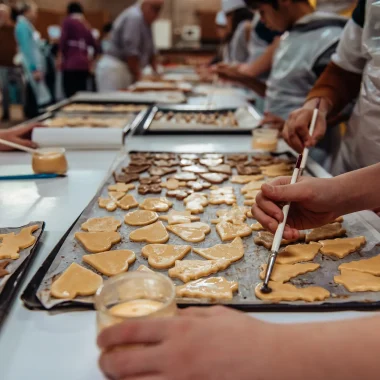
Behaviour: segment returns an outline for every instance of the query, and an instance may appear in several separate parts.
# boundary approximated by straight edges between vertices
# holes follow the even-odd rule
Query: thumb
[[[304,202],[309,200],[311,196],[310,190],[301,183],[297,183],[292,185],[275,186],[268,184],[264,184],[262,187],[262,191],[264,196],[276,202]]]

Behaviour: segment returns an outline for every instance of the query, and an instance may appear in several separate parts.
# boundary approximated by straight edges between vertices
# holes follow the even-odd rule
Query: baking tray
[[[136,135],[157,134],[214,134],[251,134],[252,130],[258,127],[263,116],[252,106],[248,105],[244,107],[230,107],[202,106],[180,105],[169,106],[163,105],[157,105],[151,108],[149,115],[139,126],[136,130]],[[229,112],[236,112],[239,108],[243,109],[246,115],[252,118],[248,124],[238,127],[232,127],[211,126],[206,124],[186,123],[178,123],[158,122],[154,120],[157,113],[160,112],[166,114],[170,112],[177,114],[189,113],[196,114],[203,114],[220,113],[225,114]]]
[[[34,245],[20,252],[20,258],[16,260],[10,260],[10,263],[6,269],[10,274],[0,279],[0,330],[3,325],[3,323],[11,307],[13,301],[26,275],[28,270],[36,255],[40,242],[45,226],[45,222],[32,222],[27,225],[15,228],[0,228],[0,234],[19,233],[23,228],[34,225],[38,225],[39,229],[32,234],[36,237],[36,241]],[[0,261],[6,261],[5,259]]]
[[[322,264],[322,269],[299,277],[291,282],[299,286],[310,285],[319,285],[328,289],[335,297],[324,302],[314,303],[297,302],[291,303],[269,304],[257,299],[254,294],[254,288],[259,282],[259,269],[262,264],[267,262],[268,252],[265,248],[255,246],[252,239],[257,233],[250,237],[244,239],[246,250],[245,258],[234,264],[228,270],[216,274],[225,276],[229,280],[239,280],[239,294],[231,301],[223,304],[227,306],[246,311],[316,311],[357,310],[372,310],[380,308],[380,293],[367,293],[351,294],[341,287],[333,283],[333,276],[338,273],[337,268],[342,263],[360,259],[365,253],[365,257],[372,257],[380,253],[380,247],[376,245],[380,240],[380,233],[373,228],[361,213],[345,216],[345,226],[349,236],[365,235],[369,244],[360,252],[350,255],[344,260],[335,261],[319,254],[315,262]],[[73,237],[74,233],[80,230],[80,225],[90,217],[110,215],[106,211],[98,208],[97,203],[98,196],[104,196],[107,186],[114,182],[110,173],[96,195],[69,230],[65,234],[35,275],[23,294],[22,299],[28,308],[42,310],[63,310],[75,308],[93,309],[92,297],[81,298],[71,301],[49,300],[48,293],[49,284],[54,276],[62,272],[73,260],[81,264],[81,256],[86,253],[82,247],[74,242]],[[142,264],[146,264],[146,260],[141,257],[140,251],[144,244],[129,242],[116,245],[111,249],[129,248],[136,252],[137,260],[131,268],[131,272]],[[204,242],[192,245],[195,247],[209,247],[222,242],[213,227],[211,233]],[[202,221],[210,224],[210,220],[215,218],[216,212],[219,208],[226,208],[226,206],[208,206],[204,214],[200,215]],[[178,299],[179,307],[196,306],[207,306],[214,304],[207,301]],[[123,241],[127,242],[129,234],[134,228],[124,225],[120,229]],[[169,198],[174,204],[173,209],[180,210],[184,208],[182,202]],[[180,238],[171,235],[170,244],[185,244]],[[121,220],[126,212],[118,209],[112,215]],[[114,168],[118,169],[127,164],[128,159],[122,158]],[[199,259],[198,255],[191,253],[185,259]],[[275,156],[293,157],[291,153],[286,152]],[[144,196],[136,195],[136,191],[132,192],[140,202]],[[238,198],[238,203],[243,204],[239,196],[240,192],[236,191]],[[233,185],[237,191],[240,185]],[[249,218],[248,224],[255,222]],[[182,284],[177,279],[175,284]],[[226,182],[223,186],[230,185]],[[227,157],[231,154],[223,154]],[[167,271],[157,271],[163,273]]]

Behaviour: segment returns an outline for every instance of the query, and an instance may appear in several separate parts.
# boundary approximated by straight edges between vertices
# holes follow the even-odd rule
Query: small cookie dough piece
[[[203,173],[205,174],[200,174],[200,177],[208,182],[212,184],[220,184],[228,180],[229,178],[229,176],[225,174],[219,173]]]
[[[263,231],[266,229],[261,225],[262,224],[258,222],[256,223],[251,225],[251,229],[254,231]]]
[[[176,293],[178,297],[187,298],[197,298],[215,300],[231,300],[233,297],[233,293],[238,291],[238,283],[234,281],[229,281],[223,277],[214,277],[206,279],[201,279],[193,281],[181,286],[177,286]]]
[[[238,174],[244,176],[259,175],[261,172],[260,168],[256,166],[237,165],[236,167]]]
[[[209,204],[214,205],[221,205],[223,204],[232,206],[232,205],[236,204],[237,200],[235,195],[233,194],[227,194],[223,195],[219,194],[211,194],[209,198]]]
[[[125,192],[119,192],[113,191],[109,191],[108,194],[111,199],[115,201],[118,201],[123,198],[126,194]]]
[[[117,232],[77,232],[75,235],[76,240],[80,242],[88,252],[94,253],[98,253],[103,252],[110,250],[113,245],[119,243],[121,240],[121,235]]]
[[[166,196],[168,197],[175,198],[178,200],[183,200],[193,193],[193,191],[191,190],[183,189],[181,190],[173,190],[167,191]]]
[[[350,292],[380,292],[380,277],[375,276],[371,274],[351,271],[352,270],[341,270],[341,275],[334,277],[334,282],[338,284],[342,285]]]
[[[176,180],[186,182],[191,181],[195,181],[199,178],[193,173],[187,173],[183,172],[181,173],[177,173],[174,177]]]
[[[149,169],[149,172],[151,176],[159,176],[161,177],[167,175],[167,174],[176,173],[177,169],[174,167],[151,167],[153,168]]]
[[[244,194],[245,199],[250,200],[254,200],[254,202],[256,198],[260,191],[261,190],[254,190],[250,191]]]
[[[191,246],[183,245],[175,245],[155,244],[145,246],[142,250],[142,256],[148,259],[148,262],[150,266],[156,269],[168,269],[174,266],[176,261],[184,258],[191,250]]]
[[[219,210],[217,213],[218,219],[217,219],[210,221],[214,224],[218,224],[222,222],[229,222],[236,225],[242,224],[246,221],[247,217],[246,214],[247,210],[248,209],[244,207],[240,207],[235,204],[231,209],[227,209]]]
[[[290,281],[291,279],[310,272],[313,272],[320,268],[320,264],[310,263],[306,263],[304,264],[289,264],[275,265],[271,278],[272,281],[283,283]],[[267,269],[267,264],[263,264],[261,268],[260,279],[264,281]]]
[[[247,237],[251,235],[252,231],[250,227],[246,224],[242,224],[236,225],[229,222],[222,222],[216,225],[216,230],[218,234],[223,242],[233,240],[237,237]]]
[[[286,247],[286,248],[279,252],[277,259],[277,264],[293,264],[302,262],[313,261],[317,255],[321,247],[321,244],[313,242],[309,244],[302,244],[290,245]]]
[[[132,232],[129,237],[131,241],[138,242],[145,242],[149,244],[162,244],[166,243],[169,239],[169,235],[163,223],[158,221],[153,224],[143,227]]]
[[[162,197],[160,198],[146,198],[140,205],[140,209],[157,212],[167,212],[173,205],[174,204],[167,199],[167,198]]]
[[[108,186],[108,191],[121,192],[127,193],[128,192],[131,190],[135,189],[135,185],[134,184],[116,183],[116,184]]]
[[[111,212],[115,211],[118,207],[118,206],[115,200],[110,198],[104,198],[100,197],[98,200],[98,204],[100,208],[106,209],[107,211]]]
[[[198,162],[200,162],[200,164],[208,167],[213,167],[218,166],[222,164],[223,164],[223,159],[202,159]]]
[[[162,192],[162,188],[159,184],[143,185],[139,184],[141,185],[138,188],[138,192],[140,195],[153,194],[159,194]]]
[[[380,276],[380,255],[379,255],[372,258],[368,259],[361,260],[348,263],[343,263],[345,264],[340,265],[338,269],[342,271],[343,270],[352,271],[371,274],[376,276]]]
[[[127,194],[121,199],[117,202],[117,206],[124,210],[129,210],[132,208],[138,207],[139,205],[139,204],[132,194]]]
[[[179,161],[174,159],[175,160],[160,160],[154,161],[154,165],[158,167],[170,167],[177,166],[179,165]]]
[[[263,231],[265,232],[259,232],[258,236],[254,239],[255,244],[259,246],[263,246],[269,250],[272,248],[274,236],[273,234],[267,231]],[[304,241],[305,237],[305,234],[301,233],[298,239],[288,240],[283,239],[281,242],[281,245],[288,245],[296,242],[303,241]]]
[[[81,225],[82,230],[89,232],[110,232],[114,231],[115,232],[119,229],[121,225],[120,221],[112,217],[104,217],[100,218],[92,218],[87,220],[86,222]]]
[[[157,176],[151,176],[147,177],[141,177],[139,180],[140,184],[143,185],[149,185],[160,184],[161,182],[161,177]]]
[[[154,273],[154,271],[153,271],[146,266],[144,265],[140,265],[137,269],[136,271],[141,272]]]
[[[342,236],[346,234],[347,231],[344,229],[340,223],[332,223],[312,230],[311,232],[306,235],[306,239],[305,240],[307,243],[313,241],[318,241],[328,239],[337,238]]]
[[[122,168],[122,171],[127,174],[129,175],[132,174],[140,174],[146,172],[151,166],[151,164],[139,165],[135,165],[131,164],[127,167]]]
[[[231,183],[240,184],[247,184],[254,181],[259,181],[264,179],[264,176],[260,174],[261,175],[243,175],[233,176],[231,179]]]
[[[198,192],[207,189],[211,188],[212,184],[208,182],[201,180],[197,180],[199,181],[191,181],[187,182],[186,186],[190,188],[194,191]]]
[[[161,183],[161,187],[163,187],[167,189],[168,190],[176,190],[180,188],[180,187],[184,187],[186,186],[186,182],[181,182],[175,179],[176,178],[172,178],[167,181],[168,182]]]
[[[0,263],[0,279],[8,275],[9,274],[10,274],[6,269],[6,268],[10,263],[10,261],[4,261]]]
[[[230,165],[226,164],[222,164],[222,165],[215,166],[211,166],[208,168],[210,172],[220,173],[222,174],[231,175],[232,173],[232,169]]]
[[[125,217],[124,220],[127,225],[134,226],[145,226],[153,223],[157,221],[158,219],[158,214],[152,211],[142,210],[139,210],[128,213]]]
[[[193,248],[194,252],[205,258],[209,260],[215,260],[224,259],[230,261],[231,263],[238,261],[243,257],[245,252],[243,242],[241,238],[237,236],[231,243],[227,244],[220,244],[213,247],[207,248]]]
[[[201,242],[205,240],[207,234],[211,233],[211,229],[208,224],[200,222],[194,222],[196,223],[191,223],[172,225],[167,226],[167,230],[173,233],[178,236],[183,240],[187,242],[194,243]]]
[[[257,190],[261,190],[262,185],[266,183],[265,181],[253,181],[247,184],[241,189],[241,193],[244,194]]]
[[[330,256],[341,259],[345,258],[348,255],[357,251],[366,244],[366,239],[363,235],[359,237],[338,239],[332,240],[323,240],[319,242],[322,246],[321,250],[320,250],[322,254]]]
[[[185,283],[215,274],[226,269],[231,265],[231,261],[224,259],[217,260],[183,260],[175,262],[175,267],[169,270],[168,274],[172,278],[177,278]]]
[[[103,280],[101,276],[73,262],[69,267],[57,280],[52,283],[51,290],[51,295],[56,298],[69,300],[74,299],[79,296],[91,296],[95,294],[98,289],[102,286]]]
[[[182,168],[182,171],[185,172],[198,173],[196,174],[207,173],[209,171],[206,167],[197,165],[193,165],[191,166],[187,166]]]
[[[208,206],[208,202],[207,195],[203,193],[194,193],[184,199],[184,203],[186,206],[186,210],[191,212],[191,214],[200,214],[204,212],[204,208]]]
[[[182,158],[180,159],[184,159],[191,160],[193,161],[198,159],[198,155],[194,154],[183,154],[179,156]]]
[[[167,221],[169,225],[184,224],[190,223],[193,222],[200,221],[200,217],[192,215],[190,211],[178,211],[172,210],[166,215],[160,216],[159,219],[162,220]]]
[[[103,252],[98,254],[86,255],[83,256],[83,261],[88,264],[101,273],[109,277],[115,276],[128,271],[130,265],[134,263],[136,259],[136,256],[134,252],[129,250],[115,250],[113,251]]]
[[[263,167],[260,168],[263,174],[269,177],[287,176],[292,174],[293,166],[283,162],[281,163],[267,166]]]
[[[119,174],[115,172],[113,174],[114,179],[116,183],[123,183],[128,184],[135,181],[139,180],[139,174],[130,173],[132,174],[121,173]]]
[[[323,301],[330,297],[330,293],[326,289],[319,287],[314,287],[298,288],[291,284],[285,284],[272,281],[268,283],[272,292],[268,294],[261,293],[261,289],[264,284],[260,284],[256,287],[255,292],[256,297],[264,301],[268,301],[273,303],[288,302],[300,301],[311,302]]]

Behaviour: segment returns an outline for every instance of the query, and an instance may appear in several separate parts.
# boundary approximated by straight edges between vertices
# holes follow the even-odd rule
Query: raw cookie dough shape
[[[306,239],[305,240],[307,243],[313,241],[318,241],[327,239],[331,239],[340,237],[346,234],[347,231],[344,229],[340,223],[332,223],[313,230],[309,233],[306,235]]]
[[[34,225],[27,227],[23,228],[18,234],[13,233],[0,235],[0,259],[10,259],[15,260],[20,257],[19,252],[24,249],[31,247],[36,241],[36,237],[32,234],[39,229],[39,225]]]
[[[10,263],[10,261],[4,261],[0,263],[0,279],[4,277],[9,274],[10,274],[6,269],[6,268]]]
[[[140,209],[157,212],[167,212],[172,206],[174,204],[167,199],[163,197],[159,198],[146,198],[140,205]]]
[[[193,281],[181,286],[177,286],[176,293],[178,297],[187,298],[197,298],[215,300],[232,300],[234,292],[238,291],[238,283],[233,281],[228,281],[222,277],[213,277],[206,279],[201,279]]]
[[[134,226],[146,226],[155,222],[158,220],[158,214],[152,211],[142,210],[138,210],[129,213],[125,216],[124,220],[127,225]]]
[[[232,240],[236,238],[237,237],[247,237],[251,235],[252,231],[250,227],[246,224],[242,224],[236,225],[229,222],[222,222],[216,225],[216,230],[218,234],[223,242]]]
[[[198,165],[194,165],[190,166],[187,166],[182,168],[182,171],[185,172],[189,172],[199,174],[203,174],[208,172],[209,171],[206,167]]]
[[[320,264],[310,263],[305,263],[303,264],[289,264],[275,265],[274,269],[272,273],[271,280],[272,281],[283,283],[290,281],[291,279],[310,272],[313,272],[320,268]],[[264,281],[265,277],[267,268],[267,264],[263,264],[261,268],[260,279]]]
[[[117,232],[76,232],[75,237],[84,247],[87,251],[93,253],[97,253],[104,252],[110,250],[113,245],[119,243],[121,240],[121,235]]]
[[[245,222],[247,218],[246,214],[247,210],[248,209],[244,207],[240,207],[235,204],[231,209],[225,209],[217,211],[217,213],[218,219],[215,219],[211,221],[214,224],[218,224],[222,222],[229,222],[236,225],[240,225],[244,223]]]
[[[341,264],[338,269],[341,270],[353,271],[357,272],[366,273],[376,276],[380,276],[380,255],[379,255],[372,258],[368,259],[361,260],[348,263]]]
[[[264,176],[260,174],[261,175],[243,175],[233,176],[231,179],[231,183],[240,184],[247,184],[251,182],[263,180],[264,178]]]
[[[232,170],[231,166],[227,164],[222,164],[224,165],[213,166],[208,168],[210,172],[218,173],[227,175],[231,175],[232,174]]]
[[[241,193],[244,194],[257,190],[261,190],[262,185],[266,183],[265,181],[251,181],[243,187],[242,186]]]
[[[172,278],[177,278],[186,283],[192,281],[215,274],[226,269],[231,265],[231,261],[224,259],[219,259],[217,260],[183,260],[175,262],[175,267],[169,270],[168,274]]]
[[[203,173],[199,175],[201,176],[200,177],[210,183],[215,184],[220,184],[228,180],[229,178],[229,176],[225,174],[219,173]]]
[[[169,197],[175,198],[178,200],[183,200],[193,193],[193,191],[191,190],[186,189],[183,189],[179,190],[171,190],[166,192],[166,196]]]
[[[254,231],[263,231],[266,229],[261,225],[262,224],[258,222],[256,223],[251,225],[251,229]]]
[[[241,238],[237,236],[231,243],[227,244],[221,244],[208,248],[194,248],[193,251],[206,259],[210,260],[214,260],[225,259],[231,262],[235,262],[243,258],[245,252],[243,242]]]
[[[138,242],[145,242],[149,244],[162,244],[166,243],[169,239],[169,235],[163,223],[158,221],[153,224],[141,228],[131,232],[129,237],[131,241]]]
[[[169,225],[185,224],[193,222],[200,221],[200,217],[192,215],[190,211],[178,211],[172,210],[166,215],[160,216],[159,219],[162,220],[167,221]]]
[[[194,191],[198,192],[203,190],[208,189],[212,187],[212,184],[208,182],[201,180],[197,180],[199,181],[191,181],[187,182],[187,187],[191,188]]]
[[[123,183],[128,184],[135,181],[139,180],[139,174],[133,174],[119,173],[114,172],[113,174],[115,182],[118,183]]]
[[[148,259],[148,262],[150,266],[156,269],[166,269],[170,268],[174,266],[177,260],[182,260],[191,250],[191,246],[183,245],[173,245],[157,244],[148,245],[142,248],[142,256]]]
[[[113,251],[103,252],[98,254],[86,255],[83,256],[83,261],[88,264],[101,273],[106,276],[111,277],[128,271],[130,265],[134,263],[136,259],[136,256],[134,252],[129,250],[115,250]]]
[[[162,188],[160,184],[142,185],[141,183],[138,188],[138,192],[140,195],[153,194],[161,194],[162,190]]]
[[[117,205],[116,201],[110,198],[101,198],[101,196],[98,200],[98,204],[100,208],[106,209],[107,211],[112,212],[116,210],[118,206]]]
[[[178,173],[173,177],[177,180],[181,182],[183,181],[184,182],[191,181],[195,181],[199,178],[193,173],[187,172],[181,172],[183,173]]]
[[[208,206],[208,202],[207,195],[204,193],[194,193],[184,199],[184,203],[186,206],[186,210],[189,211],[193,214],[199,214],[204,212],[204,208]]]
[[[271,290],[272,288],[272,292],[268,294],[264,294],[261,292],[262,284],[260,284],[256,287],[255,292],[256,297],[264,301],[268,301],[273,303],[288,302],[301,301],[310,302],[323,301],[330,297],[330,293],[326,289],[319,287],[314,287],[298,288],[293,285],[288,283],[284,284],[272,281],[268,283]]]
[[[154,271],[153,271],[146,266],[144,265],[140,265],[137,269],[136,271],[143,272],[154,273]]]
[[[375,276],[371,274],[351,271],[352,270],[341,270],[341,275],[334,277],[334,282],[338,284],[342,285],[350,292],[380,292],[380,277]]]
[[[139,205],[137,201],[132,194],[126,194],[121,200],[117,202],[117,206],[124,210],[129,210],[132,208],[138,207]]]
[[[294,264],[298,263],[303,262],[313,261],[317,255],[321,247],[321,244],[313,242],[309,244],[302,244],[290,245],[286,247],[286,248],[279,252],[277,259],[277,264]]]
[[[168,190],[177,190],[181,187],[185,187],[186,186],[186,182],[181,182],[175,179],[176,178],[172,178],[167,181],[168,182],[161,183],[161,187],[165,188]]]
[[[210,226],[204,223],[200,222],[194,222],[196,223],[191,223],[172,225],[167,226],[168,230],[178,236],[183,240],[187,242],[194,243],[201,242],[205,240],[207,234],[211,232]]]
[[[51,295],[56,298],[69,300],[74,299],[78,296],[91,296],[95,294],[98,289],[102,286],[103,280],[101,276],[73,262],[69,267],[57,280],[52,283],[51,290]]]
[[[164,176],[168,174],[174,173],[178,170],[174,167],[151,167],[153,168],[149,169],[149,174],[152,176],[160,176],[160,177]]]
[[[120,221],[112,217],[104,217],[100,218],[92,218],[87,220],[86,222],[81,225],[82,230],[89,232],[110,232],[114,231],[115,232],[119,229],[121,225]]]
[[[135,185],[131,184],[120,183],[116,183],[116,184],[108,186],[108,191],[122,192],[126,193],[130,191],[131,190],[135,189]]]
[[[117,201],[118,201],[125,196],[126,193],[124,192],[109,191],[108,194],[110,198],[116,202]]]
[[[259,246],[263,246],[269,250],[272,248],[274,236],[271,232],[265,231],[263,232],[259,232],[258,236],[254,239],[255,244]],[[300,235],[298,239],[294,239],[290,240],[283,239],[281,242],[281,246],[286,245],[288,245],[299,241],[303,241],[305,239],[305,235],[304,233],[300,233]]]
[[[223,159],[202,159],[198,162],[200,162],[200,164],[208,167],[213,167],[218,166],[222,164],[223,164]]]
[[[341,259],[345,258],[348,255],[357,251],[366,244],[366,239],[363,235],[359,237],[338,239],[332,240],[325,240],[318,242],[322,245],[321,252],[322,254],[330,256]]]

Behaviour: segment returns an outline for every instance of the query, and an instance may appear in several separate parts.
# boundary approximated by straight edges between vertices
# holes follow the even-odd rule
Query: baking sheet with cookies
[[[0,326],[1,328],[3,318],[6,316],[16,292],[21,284],[21,282],[27,272],[28,267],[34,256],[37,250],[37,246],[39,242],[43,232],[45,224],[42,222],[32,222],[27,225],[13,228],[0,228],[1,243],[0,244]],[[22,244],[28,245],[26,248],[19,247],[19,252],[11,252],[7,244],[9,243],[13,246],[14,241],[23,230],[24,232]],[[13,242],[7,242],[7,236],[11,236]]]
[[[142,265],[148,266],[147,260],[143,257],[141,251],[148,244],[130,241],[130,235],[141,227],[132,227],[124,223],[124,218],[129,211],[138,210],[135,207],[128,211],[117,208],[113,213],[99,207],[98,199],[108,197],[108,187],[115,184],[115,172],[117,181],[134,184],[136,188],[128,192],[141,205],[149,198],[166,197],[172,204],[170,210],[183,211],[187,208],[182,199],[184,194],[176,193],[179,199],[167,196],[168,190],[164,189],[159,193],[141,195],[147,191],[139,182],[147,182],[143,178],[154,175],[166,186],[169,178],[176,177],[180,180],[193,172],[196,177],[203,175],[203,180],[195,181],[203,185],[202,189],[193,185],[210,199],[211,191],[232,186],[238,206],[252,204],[252,200],[245,199],[241,190],[248,185],[231,182],[232,176],[257,175],[258,164],[261,171],[271,175],[278,174],[267,167],[275,162],[281,169],[290,170],[294,157],[287,153],[267,157],[257,154],[199,154],[201,155],[145,152],[139,153],[131,152],[129,157],[122,157],[97,194],[51,254],[29,285],[22,299],[27,307],[40,309],[93,308],[93,297],[78,297],[72,300],[59,299],[52,297],[50,291],[52,284],[72,263],[76,263],[94,272],[94,269],[83,262],[83,256],[89,254],[75,237],[76,232],[81,232],[81,227],[89,218],[113,216],[123,224],[120,228],[121,242],[112,246],[112,250],[128,249],[136,253],[136,261],[130,266],[129,271],[134,271]],[[298,276],[289,282],[299,287],[320,286],[331,292],[331,297],[322,302],[287,302],[275,303],[263,302],[255,296],[255,289],[261,282],[260,278],[261,266],[267,263],[269,250],[255,244],[254,239],[258,237],[258,232],[248,232],[247,236],[242,238],[244,247],[244,257],[231,265],[226,269],[208,277],[222,277],[238,283],[238,290],[231,300],[217,302],[206,299],[197,299],[179,298],[177,301],[180,306],[222,304],[244,310],[291,310],[295,311],[310,310],[327,310],[367,309],[380,307],[380,292],[350,293],[343,287],[334,283],[334,276],[339,274],[338,266],[343,263],[376,256],[380,253],[380,233],[368,223],[362,213],[345,216],[343,224],[348,237],[364,236],[367,244],[359,251],[353,253],[340,261],[319,253],[313,262],[322,266],[314,272]],[[217,220],[217,212],[223,210],[231,210],[231,205],[209,205],[203,211],[197,214],[201,222],[211,226],[211,231],[202,242],[194,243],[187,243],[180,237],[169,231],[170,238],[167,244],[176,245],[191,245],[192,250],[183,260],[204,260],[201,256],[195,253],[194,249],[208,248],[221,244],[231,244],[231,240],[223,242],[212,221]],[[219,173],[228,171],[226,165],[232,164],[231,175],[226,173],[227,179],[218,184],[215,176],[204,176],[201,171],[217,173],[205,164],[220,164]],[[136,163],[146,164],[147,158],[151,163],[140,169],[136,168]],[[249,217],[245,223],[249,226],[254,224],[255,220]],[[205,177],[211,180],[211,188],[205,184]],[[149,268],[166,275],[168,271]],[[174,280],[176,286],[184,285],[180,280]],[[132,171],[143,171],[138,174],[128,172],[127,166]],[[190,191],[189,185],[181,190]],[[129,166],[131,156],[134,164]],[[159,166],[165,163],[172,166]],[[163,211],[160,216],[167,215]],[[195,161],[192,166],[189,161]]]
[[[174,106],[158,105],[153,107],[144,122],[136,129],[136,133],[141,135],[150,134],[203,133],[249,133],[254,129],[258,127],[262,118],[261,114],[252,106],[248,105],[243,107],[232,107],[230,108],[210,106],[202,106],[180,105]]]

